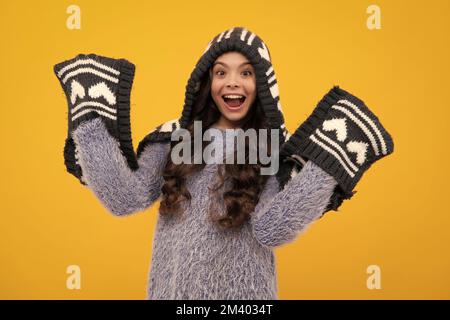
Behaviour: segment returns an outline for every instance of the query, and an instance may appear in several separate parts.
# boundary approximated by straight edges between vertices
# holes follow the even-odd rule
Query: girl
[[[56,65],[54,69],[65,91],[69,107],[69,131],[65,148],[65,160],[68,171],[90,188],[111,213],[121,216],[145,210],[161,197],[158,220],[153,241],[153,255],[147,291],[149,299],[278,299],[274,252],[276,247],[292,241],[326,211],[337,208],[343,200],[351,197],[353,187],[370,164],[394,149],[389,135],[361,100],[336,87],[325,96],[308,119],[291,137],[285,128],[276,79],[268,49],[260,38],[245,28],[232,28],[219,34],[211,40],[195,67],[186,87],[185,104],[180,118],[166,122],[149,133],[139,145],[136,158],[132,148],[129,118],[129,100],[134,74],[134,65],[126,60],[91,55],[81,55]],[[263,164],[260,159],[255,163],[238,164],[221,161],[237,151],[226,147],[234,144],[233,136],[227,133],[250,129],[267,129],[270,146],[274,137],[282,143],[280,168],[275,175],[262,175]],[[202,143],[201,152],[211,146],[224,152],[215,154],[216,163],[174,163],[172,154],[178,142],[170,140],[174,133],[184,128],[194,137],[194,121],[200,121],[202,129],[215,131],[214,138],[210,143]],[[335,116],[333,107],[345,105],[344,100],[355,106],[365,120],[370,120],[377,131],[370,138],[362,127],[349,121],[355,115]],[[384,143],[384,154],[371,153],[370,144],[379,137]],[[250,144],[247,140],[245,150],[250,151]]]

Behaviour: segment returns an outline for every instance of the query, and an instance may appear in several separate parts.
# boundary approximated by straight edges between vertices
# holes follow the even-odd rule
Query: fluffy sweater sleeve
[[[283,190],[278,191],[278,183],[274,176],[269,179],[251,218],[252,230],[255,237],[262,245],[272,248],[279,246],[292,241],[309,226],[312,222],[320,217],[325,210],[329,202],[334,189],[337,183],[334,178],[312,162],[308,160],[300,173],[291,180],[286,185]]]
[[[143,210],[149,207],[159,198],[164,180],[162,174],[170,147],[169,143],[157,143],[147,146],[141,154],[138,160],[139,168],[134,171],[129,168],[116,140],[109,135],[103,121],[99,117],[83,123],[72,133],[77,149],[79,163],[88,186],[107,209],[115,215],[125,215]]]

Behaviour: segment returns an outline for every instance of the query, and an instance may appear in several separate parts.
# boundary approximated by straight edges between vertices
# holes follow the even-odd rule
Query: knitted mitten
[[[120,148],[127,159],[130,168],[137,169],[137,163],[131,140],[130,115],[130,95],[134,77],[135,65],[124,59],[115,59],[92,54],[79,54],[74,58],[54,65],[54,71],[60,82],[66,95],[68,106],[68,133],[64,153],[67,170],[71,173],[80,178],[81,172],[76,160],[76,147],[71,137],[71,133],[83,122],[97,117],[101,117],[111,135],[118,140]]]
[[[335,178],[339,185],[343,197],[347,198],[351,197],[353,189],[364,173],[374,162],[388,155],[393,152],[393,141],[390,135],[381,124],[379,120],[360,99],[345,91],[335,85],[322,99],[309,117],[295,132],[281,148],[280,153],[281,157],[288,157],[296,161],[311,160]]]

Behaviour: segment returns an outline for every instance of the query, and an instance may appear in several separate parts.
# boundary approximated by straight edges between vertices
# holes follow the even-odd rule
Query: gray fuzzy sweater
[[[238,231],[220,231],[208,219],[209,201],[216,201],[219,214],[226,213],[222,202],[212,199],[209,188],[217,179],[218,164],[210,164],[187,180],[187,187],[192,196],[191,202],[183,202],[184,214],[175,218],[168,218],[159,215],[154,235],[152,259],[147,290],[147,299],[278,299],[274,248],[292,241],[323,213],[337,184],[334,178],[309,160],[297,176],[291,179],[281,192],[275,175],[269,178],[250,220]],[[139,169],[135,171],[130,170],[116,140],[111,137],[101,119],[97,118],[81,124],[72,134],[77,147],[77,156],[87,185],[110,212],[115,215],[125,215],[148,209],[160,196],[163,183],[162,171],[169,153],[170,143],[155,143],[147,146],[138,160]],[[225,183],[221,191],[228,187]]]

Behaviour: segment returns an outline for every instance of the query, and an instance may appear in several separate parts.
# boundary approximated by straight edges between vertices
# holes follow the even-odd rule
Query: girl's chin
[[[245,116],[246,114],[243,109],[239,112],[230,112],[227,110],[223,110],[222,108],[221,113],[221,117],[225,119],[229,123],[239,124]]]
[[[222,110],[222,116],[223,116],[230,121],[237,122],[241,120],[245,117],[246,113],[245,115],[244,109],[241,109],[241,110],[233,112],[231,112],[227,110]]]

